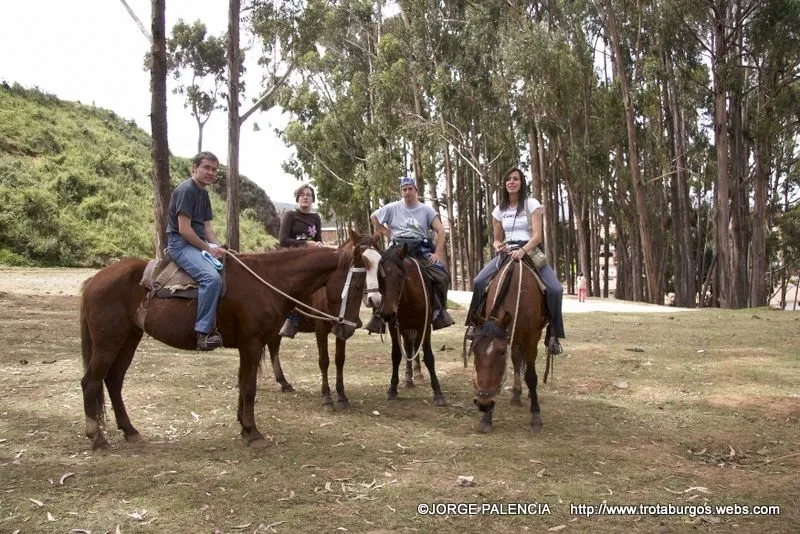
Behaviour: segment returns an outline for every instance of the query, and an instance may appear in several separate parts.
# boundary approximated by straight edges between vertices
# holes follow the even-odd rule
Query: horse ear
[[[361,238],[360,234],[350,227],[349,230],[350,241],[353,245],[355,249],[360,243]]]
[[[407,256],[408,250],[408,244],[404,243],[402,247],[399,251],[398,253],[398,257],[402,260]]]
[[[513,318],[512,317],[510,313],[506,311],[503,317],[500,322],[500,326],[502,326],[506,330],[511,323]]]

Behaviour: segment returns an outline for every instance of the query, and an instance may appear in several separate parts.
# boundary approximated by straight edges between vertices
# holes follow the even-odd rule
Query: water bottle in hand
[[[201,253],[202,257],[208,261],[216,270],[221,271],[223,268],[223,264],[206,250],[203,250]]]

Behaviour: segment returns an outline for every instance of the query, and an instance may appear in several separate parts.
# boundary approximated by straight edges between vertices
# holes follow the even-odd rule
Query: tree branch
[[[123,5],[138,27],[148,41],[151,47],[153,46],[153,39],[152,35],[148,32],[141,21],[136,15],[125,0],[120,0]]]
[[[274,93],[284,85],[295,68],[295,64],[293,61],[289,66],[286,72],[280,79],[276,81],[274,85],[255,102],[252,107],[245,112],[239,119],[240,126],[256,111],[260,108],[262,104],[274,95]]]

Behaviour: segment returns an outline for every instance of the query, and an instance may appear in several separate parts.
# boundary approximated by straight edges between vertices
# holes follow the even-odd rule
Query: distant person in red
[[[321,219],[319,214],[311,212],[311,206],[316,200],[314,189],[309,184],[303,184],[294,192],[298,208],[286,212],[283,217],[280,228],[279,239],[280,246],[290,248],[319,247],[323,246],[321,238]],[[280,335],[285,337],[294,338],[301,323],[301,315],[294,309],[289,315],[281,328]]]
[[[586,302],[587,286],[587,281],[582,272],[579,273],[577,281],[578,297],[579,302]]]

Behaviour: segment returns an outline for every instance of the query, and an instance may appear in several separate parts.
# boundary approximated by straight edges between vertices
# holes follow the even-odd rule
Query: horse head
[[[362,250],[362,254],[368,263],[366,279],[366,287],[363,296],[363,303],[367,308],[379,309],[382,301],[382,296],[380,292],[378,276],[378,269],[381,259],[381,254],[378,243],[372,238],[367,236],[362,236],[360,247]]]
[[[484,412],[491,410],[495,404],[494,398],[501,392],[505,379],[507,367],[507,356],[510,349],[510,341],[508,337],[508,327],[513,319],[510,313],[506,312],[502,319],[489,318],[480,322],[470,346],[470,350],[474,355],[473,386],[475,395],[474,402],[479,409]]]
[[[390,248],[382,254],[378,270],[378,281],[381,297],[381,301],[378,307],[382,319],[388,323],[393,323],[397,318],[398,307],[407,276],[404,261],[408,252],[408,245],[403,243],[402,247],[396,247]]]
[[[337,320],[331,331],[338,338],[346,340],[354,334],[356,329],[361,327],[361,321],[359,316],[361,301],[364,294],[368,259],[366,263],[359,244],[361,238],[359,234],[350,229],[350,242],[352,251],[343,255],[341,260],[350,259],[349,264],[340,266],[335,275],[331,277],[325,287],[330,310],[339,310]]]

